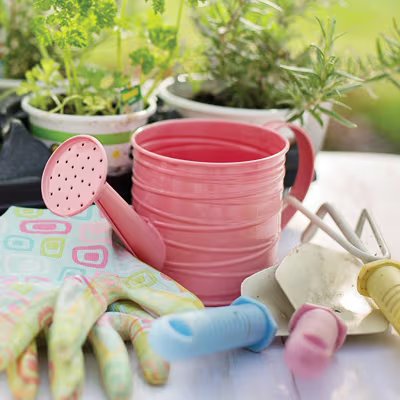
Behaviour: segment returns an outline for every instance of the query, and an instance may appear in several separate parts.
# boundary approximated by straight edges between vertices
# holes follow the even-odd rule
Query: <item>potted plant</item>
[[[36,66],[26,74],[26,79],[21,85],[17,93],[28,96],[23,99],[22,107],[29,115],[31,130],[34,135],[49,145],[59,143],[76,134],[90,134],[98,138],[106,148],[109,165],[109,175],[118,175],[131,170],[130,148],[130,136],[140,126],[144,125],[156,109],[153,93],[156,86],[168,73],[170,67],[175,61],[174,57],[178,44],[177,35],[182,13],[183,1],[179,12],[177,26],[164,26],[160,17],[153,16],[146,25],[145,39],[151,44],[151,50],[141,45],[130,53],[131,65],[126,67],[123,62],[123,33],[127,31],[134,33],[136,22],[126,15],[128,0],[122,0],[118,8],[116,0],[97,0],[60,2],[56,0],[41,1],[35,0],[34,4],[39,13],[34,20],[35,34],[40,44],[41,54],[40,64]],[[117,62],[117,68],[111,71],[95,65],[87,65],[85,51],[96,44],[103,35],[115,35],[115,58]],[[163,1],[152,0],[154,14],[163,14],[165,6]],[[142,88],[147,78],[153,78],[154,82],[146,92]],[[50,56],[45,50],[52,46],[60,61]],[[133,81],[138,68],[141,72],[139,82]]]
[[[310,135],[317,152],[321,148],[329,118],[334,118],[344,125],[355,126],[338,112],[333,110],[333,106],[349,108],[341,101],[345,94],[363,85],[363,80],[349,73],[343,62],[334,52],[334,44],[339,36],[335,32],[335,19],[324,23],[318,20],[320,33],[318,44],[308,44],[300,48],[294,44],[299,38],[294,22],[305,15],[313,2],[293,0],[277,1],[278,5],[269,1],[248,2],[244,0],[212,0],[196,14],[195,21],[205,41],[203,62],[199,69],[202,75],[180,76],[166,80],[161,86],[159,94],[162,99],[186,117],[212,117],[225,118],[263,124],[271,120],[282,119],[302,124]]]

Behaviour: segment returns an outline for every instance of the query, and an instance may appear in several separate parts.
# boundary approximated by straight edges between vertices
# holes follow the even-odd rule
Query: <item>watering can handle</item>
[[[313,180],[314,176],[314,160],[315,156],[313,146],[309,136],[302,128],[294,124],[281,121],[271,121],[264,125],[265,127],[273,129],[278,129],[282,127],[287,127],[291,129],[295,136],[299,152],[299,166],[294,184],[290,190],[290,195],[296,198],[300,201],[304,199]],[[296,213],[297,209],[291,205],[286,205],[282,212],[281,227],[283,230],[295,213]]]

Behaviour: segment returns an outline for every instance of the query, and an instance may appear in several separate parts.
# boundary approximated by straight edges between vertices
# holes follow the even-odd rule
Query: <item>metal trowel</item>
[[[266,269],[251,276],[244,281],[241,288],[242,295],[256,299],[267,306],[277,324],[277,336],[290,336],[286,344],[285,359],[292,372],[302,377],[315,377],[321,374],[329,363],[333,355],[344,342],[346,335],[358,335],[384,332],[388,326],[387,320],[371,301],[358,293],[356,283],[362,264],[358,259],[347,253],[330,249],[313,244],[305,243],[296,248],[282,260],[279,266]]]
[[[329,308],[339,316],[347,324],[347,335],[359,335],[383,332],[387,329],[388,323],[384,316],[369,299],[359,294],[357,290],[357,278],[363,265],[359,260],[350,254],[309,243],[303,243],[288,254],[278,266],[265,269],[249,277],[243,281],[241,289],[242,295],[256,299],[268,307],[278,326],[277,336],[284,336],[288,335],[289,322],[295,310],[299,308],[306,303],[318,304]]]

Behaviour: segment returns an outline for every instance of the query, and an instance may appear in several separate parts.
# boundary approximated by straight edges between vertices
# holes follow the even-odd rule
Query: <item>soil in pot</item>
[[[193,95],[190,100],[212,105],[218,106],[238,108],[235,104],[232,104],[232,94],[230,91],[224,90],[215,93],[205,90],[201,90]],[[258,109],[262,110],[266,108],[264,103],[258,100],[257,93],[254,93],[254,96],[250,95],[251,101],[250,106],[245,108],[246,104],[244,104],[243,108]],[[278,106],[270,107],[276,109],[284,109],[289,106],[282,104]]]

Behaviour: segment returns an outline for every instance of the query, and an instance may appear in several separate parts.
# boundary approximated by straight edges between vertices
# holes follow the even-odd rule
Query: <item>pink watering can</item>
[[[134,151],[133,200],[134,210],[106,183],[107,159],[103,147],[95,138],[88,136],[76,136],[63,143],[50,158],[43,173],[42,192],[46,206],[56,214],[62,216],[71,216],[81,212],[94,202],[99,206],[128,250],[145,262],[162,271],[196,294],[208,305],[227,305],[240,294],[240,284],[247,276],[276,263],[276,250],[281,231],[297,210],[290,205],[283,209],[283,186],[285,155],[289,147],[289,141],[270,127],[219,120],[182,119],[160,122],[140,128],[132,139]],[[290,194],[300,200],[304,198],[313,178],[314,170],[314,155],[311,143],[306,133],[296,125],[287,124],[296,136],[300,161],[295,183]]]

